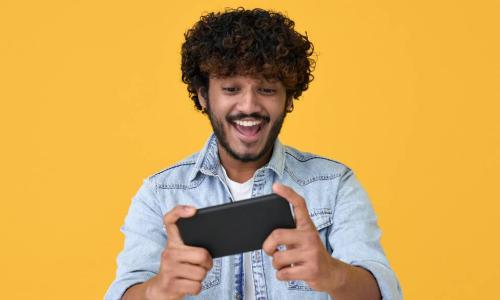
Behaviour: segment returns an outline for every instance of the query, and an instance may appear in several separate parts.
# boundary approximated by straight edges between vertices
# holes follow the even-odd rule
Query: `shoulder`
[[[191,184],[196,184],[196,180],[190,183],[190,178],[192,175],[200,152],[197,152],[180,161],[157,172],[149,176],[145,179],[149,184],[153,186],[157,189],[182,189],[189,188]]]
[[[285,172],[297,182],[301,185],[306,185],[312,182],[320,180],[331,180],[342,177],[345,174],[350,171],[350,168],[344,164],[336,160],[315,154],[300,151],[290,146],[285,146]]]

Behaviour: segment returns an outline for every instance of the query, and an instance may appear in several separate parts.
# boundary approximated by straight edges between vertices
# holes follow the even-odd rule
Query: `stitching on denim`
[[[266,299],[269,299],[268,289],[266,283],[266,278],[264,268],[263,258],[262,251],[264,250],[260,250],[259,255],[259,260],[260,264],[262,267],[262,276],[264,280],[263,281],[263,289],[265,289],[266,295]]]
[[[258,282],[255,281],[257,281],[253,274],[257,271],[255,270],[258,266],[257,267],[258,262],[258,258],[254,250],[250,255],[251,259],[251,267],[252,273],[251,271],[252,279],[252,280],[254,284],[254,293],[255,293],[257,297],[257,294]],[[255,259],[253,258],[256,257]],[[258,251],[257,249],[256,251]]]
[[[298,157],[287,149],[286,151],[285,149],[285,153],[294,158],[298,161],[303,162],[305,162],[314,159],[321,159],[326,160],[337,163],[341,164],[343,164],[338,161],[324,157],[315,155],[308,155],[306,156],[302,154],[300,156],[302,157]]]
[[[326,215],[331,216],[332,214],[332,210],[329,208],[315,208],[317,209],[313,209],[313,211],[309,213],[310,217],[321,216]]]
[[[313,182],[323,180],[330,180],[340,176],[340,174],[336,173],[335,174],[327,175],[320,175],[313,177],[310,178],[304,181],[305,182],[304,185],[306,185]]]
[[[328,175],[319,175],[309,178],[306,180],[299,178],[291,171],[285,166],[285,172],[287,172],[294,181],[300,185],[303,186],[307,185],[316,181],[329,180],[331,180],[341,176],[341,174],[340,173],[336,173]]]
[[[311,218],[311,219],[319,220],[323,221],[317,225],[316,226],[317,230],[319,231],[332,224],[333,223],[332,216],[332,212],[330,208],[317,208],[312,210],[309,214]]]
[[[302,180],[295,176],[295,174],[286,167],[288,166],[285,166],[284,171],[289,174],[292,179],[296,182],[302,185],[301,182]]]
[[[319,231],[330,225],[331,225],[331,220],[325,220],[324,222],[319,224],[318,226],[317,224],[317,230]]]
[[[157,187],[160,189],[183,189],[183,190],[196,188],[197,187],[205,180],[206,176],[201,176],[201,178],[193,181],[192,183],[188,185],[184,184],[177,183],[169,184],[157,184]]]
[[[305,281],[297,280],[293,280],[291,281],[287,281],[287,285],[288,289],[293,290],[309,291],[313,291],[313,289],[309,287]]]
[[[215,286],[219,284],[220,284],[221,273],[222,265],[222,260],[223,259],[219,258],[218,259],[214,259],[214,263],[213,267],[208,273],[205,279],[203,280],[202,285],[202,290],[204,290]]]
[[[337,211],[338,201],[339,203],[339,197],[340,191],[342,187],[344,179],[347,175],[347,174],[352,173],[351,175],[354,175],[352,169],[351,169],[347,167],[347,168],[341,176],[342,178],[338,181],[340,182],[336,187],[336,189],[334,193],[335,197],[334,197],[332,210],[335,211]],[[336,227],[335,221],[332,221],[332,227]]]

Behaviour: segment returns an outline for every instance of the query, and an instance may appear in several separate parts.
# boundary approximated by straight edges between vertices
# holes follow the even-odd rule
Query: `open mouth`
[[[232,121],[231,124],[236,130],[239,134],[241,139],[247,142],[249,142],[256,141],[258,138],[262,128],[265,124],[266,123],[262,120],[235,120],[237,121]]]

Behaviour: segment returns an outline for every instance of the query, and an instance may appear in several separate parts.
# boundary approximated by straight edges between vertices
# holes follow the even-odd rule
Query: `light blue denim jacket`
[[[380,244],[380,233],[375,214],[367,196],[350,169],[341,163],[284,146],[277,139],[269,163],[255,172],[252,196],[270,194],[273,182],[279,182],[291,187],[306,200],[309,213],[327,250],[336,258],[349,264],[362,267],[370,271],[376,279],[384,299],[402,299],[398,281],[385,256]],[[200,208],[230,202],[232,197],[225,181],[218,156],[216,137],[212,135],[202,150],[188,158],[146,179],[132,201],[129,211],[121,230],[125,236],[124,248],[117,258],[118,267],[115,280],[106,293],[105,300],[120,299],[127,288],[137,283],[146,281],[157,274],[160,264],[160,256],[165,247],[168,238],[163,225],[163,216],[177,204],[187,204]],[[202,291],[198,296],[185,298],[214,299],[244,299],[243,275],[251,275],[254,281],[256,299],[331,299],[326,293],[314,291],[303,281],[277,281],[271,259],[262,250],[252,251],[252,274],[243,274],[242,254],[213,259],[213,267],[202,282]]]

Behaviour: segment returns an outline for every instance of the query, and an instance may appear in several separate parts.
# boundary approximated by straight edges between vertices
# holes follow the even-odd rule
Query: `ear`
[[[292,112],[294,108],[293,103],[293,98],[291,97],[287,99],[286,108],[286,112],[288,113]]]
[[[200,104],[202,107],[202,109],[206,109],[207,105],[207,93],[206,88],[202,87],[200,87],[197,91],[198,101],[199,99]]]

